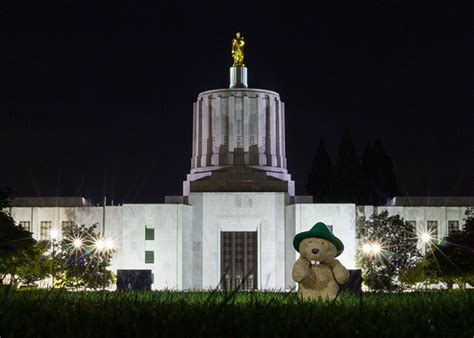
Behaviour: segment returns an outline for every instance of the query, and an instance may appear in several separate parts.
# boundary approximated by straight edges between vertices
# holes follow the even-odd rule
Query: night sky
[[[359,156],[368,142],[380,137],[392,158],[401,189],[405,194],[431,196],[474,195],[473,85],[472,3],[464,7],[460,2],[396,1],[218,1],[156,1],[116,1],[106,4],[95,1],[18,1],[0,5],[0,146],[0,186],[12,186],[18,196],[84,196],[96,203],[105,195],[116,203],[163,202],[166,195],[179,195],[190,166],[192,135],[192,105],[200,91],[228,87],[228,69],[231,64],[230,43],[236,31],[241,31],[246,41],[245,61],[249,74],[249,87],[278,91],[286,105],[286,125],[288,169],[296,183],[297,194],[305,194],[305,184],[317,144],[322,136],[333,161],[344,128],[349,128]]]

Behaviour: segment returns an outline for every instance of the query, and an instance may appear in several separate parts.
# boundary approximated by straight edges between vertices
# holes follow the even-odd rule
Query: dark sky
[[[360,156],[368,141],[380,137],[392,158],[402,191],[412,195],[474,195],[473,88],[472,5],[449,0],[441,4],[430,1],[218,1],[118,1],[106,4],[100,1],[14,1],[0,5],[0,146],[0,186],[12,186],[19,196],[84,196],[96,202],[106,195],[117,203],[162,202],[165,195],[179,195],[190,167],[192,126],[192,104],[200,91],[228,87],[228,68],[231,64],[230,41],[237,30],[246,38],[246,60],[250,87],[277,90],[286,104],[286,122],[288,169],[295,179],[297,194],[305,194],[304,187],[316,146],[323,136],[333,161],[344,127],[349,128]]]

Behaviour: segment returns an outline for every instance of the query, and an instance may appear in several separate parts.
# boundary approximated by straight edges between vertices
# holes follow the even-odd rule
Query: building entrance
[[[250,290],[257,289],[257,232],[221,232],[221,276],[223,276],[220,288],[233,289],[239,288],[243,290]]]

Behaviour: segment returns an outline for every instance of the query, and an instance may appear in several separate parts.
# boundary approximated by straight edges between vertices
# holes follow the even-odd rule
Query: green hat
[[[308,231],[303,232],[296,234],[293,241],[293,245],[295,250],[299,252],[299,247],[300,243],[303,239],[313,237],[326,239],[335,245],[337,250],[337,254],[336,257],[340,255],[344,251],[344,246],[341,240],[334,236],[333,234],[327,227],[324,223],[318,222]]]

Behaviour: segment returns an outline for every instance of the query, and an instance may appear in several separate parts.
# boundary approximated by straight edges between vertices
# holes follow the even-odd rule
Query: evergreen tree
[[[364,203],[372,205],[383,205],[392,197],[399,195],[399,190],[396,178],[393,171],[393,164],[391,159],[386,152],[384,147],[380,139],[378,139],[372,144],[369,142],[364,152],[362,159],[362,171],[366,188],[364,192]]]
[[[334,178],[333,182],[334,192],[334,197],[332,202],[343,203],[356,203],[360,204],[363,198],[363,178],[357,154],[352,142],[349,130],[345,128],[342,139],[338,147],[337,159],[334,171]]]
[[[331,202],[332,198],[332,190],[333,168],[329,155],[326,150],[322,137],[316,151],[315,157],[314,157],[310,174],[306,185],[306,189],[309,194],[313,196],[313,201],[319,203],[324,203]]]
[[[360,242],[361,246],[357,249],[357,259],[358,263],[363,270],[363,275],[365,283],[373,290],[395,290],[401,288],[401,284],[399,278],[405,271],[414,267],[419,262],[421,255],[416,247],[417,243],[416,232],[413,225],[404,221],[399,215],[389,216],[387,210],[379,214],[374,214],[367,220],[361,219],[359,232],[361,238]]]
[[[375,201],[374,194],[373,192],[376,191],[375,181],[372,174],[373,168],[373,145],[369,140],[363,154],[361,163],[361,167],[363,178],[362,201],[364,205],[379,205],[373,201]]]

